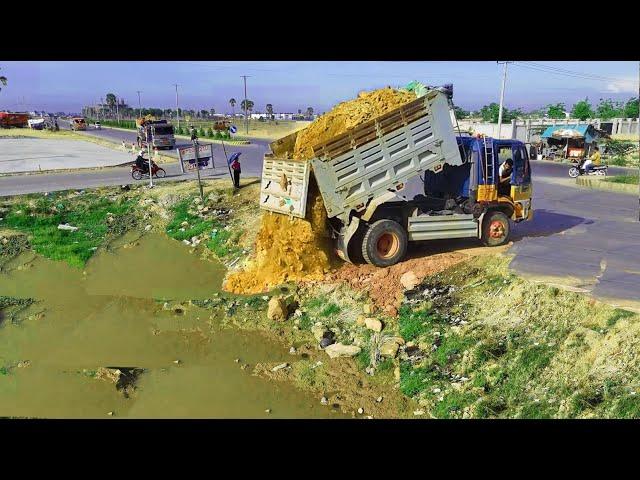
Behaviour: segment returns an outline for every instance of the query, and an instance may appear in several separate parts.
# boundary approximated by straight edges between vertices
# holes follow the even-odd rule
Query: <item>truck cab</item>
[[[70,119],[70,126],[71,130],[78,131],[83,131],[87,129],[87,125],[84,118],[82,117],[74,117]]]

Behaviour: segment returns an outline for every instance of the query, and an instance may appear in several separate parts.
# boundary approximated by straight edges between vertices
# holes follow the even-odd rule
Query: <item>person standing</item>
[[[240,184],[241,166],[239,160],[240,153],[239,153],[234,156],[233,162],[232,160],[231,166],[233,173],[234,188],[238,189],[240,188]]]

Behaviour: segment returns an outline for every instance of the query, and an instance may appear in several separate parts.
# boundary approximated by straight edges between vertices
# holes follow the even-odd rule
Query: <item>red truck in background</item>
[[[29,114],[25,113],[9,112],[3,111],[5,112],[0,112],[0,127],[4,128],[8,128],[15,127],[24,128],[28,127]]]

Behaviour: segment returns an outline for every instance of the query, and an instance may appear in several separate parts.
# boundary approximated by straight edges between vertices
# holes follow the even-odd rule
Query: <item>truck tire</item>
[[[406,255],[408,239],[406,230],[399,224],[392,220],[385,219],[377,221],[370,226],[365,233],[362,244],[362,254],[365,261],[370,264],[380,267],[385,267],[393,265],[399,262]]]
[[[510,227],[509,218],[503,213],[499,211],[488,211],[484,217],[482,227],[482,241],[487,246],[498,246],[506,244],[509,240],[510,236]]]

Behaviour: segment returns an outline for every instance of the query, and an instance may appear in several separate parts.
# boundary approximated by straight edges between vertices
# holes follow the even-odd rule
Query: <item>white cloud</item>
[[[616,93],[638,93],[638,78],[629,77],[629,78],[619,80],[607,84],[605,92]]]

